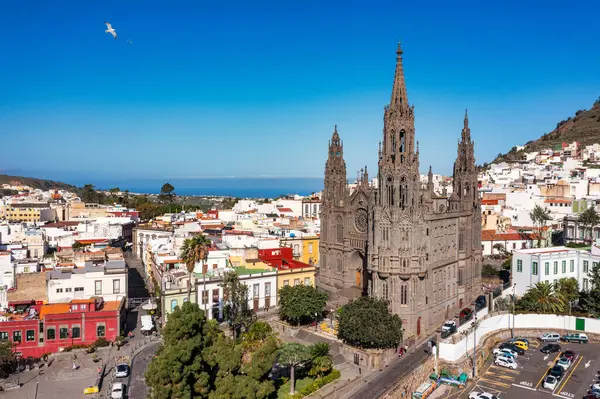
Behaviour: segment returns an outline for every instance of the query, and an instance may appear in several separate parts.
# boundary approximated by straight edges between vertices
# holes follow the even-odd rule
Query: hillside
[[[35,188],[46,190],[53,189],[58,189],[76,191],[77,187],[72,185],[61,182],[57,182],[49,180],[26,177],[18,176],[13,176],[2,174],[0,174],[0,185],[5,184],[9,184],[12,182],[18,182],[22,184],[30,187]]]
[[[578,110],[575,115],[559,122],[554,130],[541,136],[539,139],[527,142],[523,151],[517,151],[515,146],[507,154],[499,154],[491,163],[496,163],[506,161],[514,161],[522,159],[524,152],[531,152],[538,151],[542,149],[553,148],[560,145],[564,142],[569,143],[576,141],[580,143],[584,147],[591,144],[600,143],[600,97],[589,110]]]

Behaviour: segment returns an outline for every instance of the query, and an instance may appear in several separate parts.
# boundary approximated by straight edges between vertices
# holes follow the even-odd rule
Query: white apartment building
[[[111,260],[95,265],[90,261],[86,262],[84,267],[80,268],[60,270],[54,270],[46,273],[47,293],[49,303],[55,303],[68,302],[74,299],[88,299],[92,297],[101,297],[106,301],[120,301],[123,297],[127,297],[127,269],[124,260]]]
[[[239,274],[239,280],[248,287],[248,306],[256,312],[276,306],[277,302],[277,272],[264,272],[256,269],[253,274]],[[223,311],[225,304],[223,289],[220,285],[222,281],[222,277],[217,275],[213,277],[207,277],[205,281],[202,277],[197,278],[196,283],[197,302],[200,308],[207,310],[208,319],[215,319],[219,321],[223,319]],[[168,304],[173,310],[175,306],[183,305],[174,299]]]
[[[515,295],[521,296],[532,286],[539,282],[545,281],[550,283],[554,283],[562,278],[573,278],[577,279],[580,289],[587,290],[591,288],[588,274],[596,264],[600,263],[600,254],[593,254],[589,251],[585,250],[563,247],[550,247],[546,248],[537,248],[518,250],[513,251],[511,270],[512,281],[515,286]]]

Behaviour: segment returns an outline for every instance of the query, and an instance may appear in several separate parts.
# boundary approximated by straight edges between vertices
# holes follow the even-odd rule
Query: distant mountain
[[[559,122],[554,130],[545,134],[537,140],[530,141],[525,144],[525,149],[517,152],[517,147],[513,147],[507,154],[499,154],[491,163],[497,163],[505,161],[514,161],[522,159],[524,152],[533,152],[549,148],[559,149],[561,144],[565,142],[569,144],[575,141],[579,142],[583,147],[597,143],[600,143],[600,98],[598,98],[590,110],[578,110],[575,115]]]
[[[23,185],[44,190],[54,189],[58,189],[75,191],[79,188],[73,185],[61,182],[57,182],[50,180],[34,178],[18,176],[13,176],[4,174],[0,174],[0,185],[5,184],[13,184],[17,182]]]

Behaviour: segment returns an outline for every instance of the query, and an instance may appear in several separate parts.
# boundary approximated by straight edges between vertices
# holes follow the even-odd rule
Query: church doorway
[[[355,283],[357,287],[362,287],[362,271],[358,269],[355,272]]]
[[[349,258],[348,271],[354,270],[355,274],[354,278],[355,286],[363,290],[364,278],[364,262],[363,255],[358,251],[354,251]]]
[[[449,311],[450,307],[451,306],[447,305],[445,313],[445,319],[448,320],[449,316]]]
[[[420,337],[421,329],[421,317],[419,317],[417,321],[417,327],[416,332],[418,337]]]

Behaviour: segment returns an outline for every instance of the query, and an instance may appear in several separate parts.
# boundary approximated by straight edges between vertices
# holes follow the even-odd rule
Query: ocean
[[[219,178],[173,179],[113,179],[99,180],[91,178],[87,180],[79,179],[64,179],[66,183],[82,186],[86,184],[94,184],[97,189],[103,189],[107,190],[115,187],[135,193],[158,194],[163,184],[167,182],[174,186],[176,194],[186,196],[199,195],[228,196],[246,198],[273,198],[286,194],[308,195],[314,192],[320,192],[323,188],[323,178],[232,178],[225,177]]]

